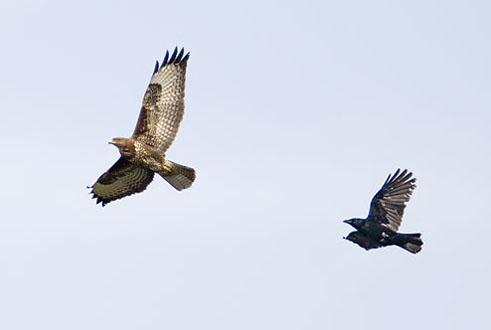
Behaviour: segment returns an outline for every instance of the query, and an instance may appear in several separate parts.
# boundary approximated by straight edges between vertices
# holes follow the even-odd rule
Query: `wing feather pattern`
[[[160,67],[157,62],[153,75],[144,97],[142,106],[135,130],[132,137],[140,141],[155,148],[160,152],[165,153],[175,139],[184,111],[185,81],[186,68],[189,57],[189,52],[184,57],[184,48],[178,53],[177,47],[169,58],[168,50]]]
[[[397,231],[401,223],[405,208],[416,185],[415,186],[416,179],[412,178],[412,173],[405,170],[401,172],[399,168],[393,175],[389,175],[383,186],[372,199],[368,219],[370,221],[375,221],[387,227],[395,232]]]
[[[155,173],[144,168],[135,166],[121,156],[116,163],[107,171],[99,177],[95,184],[91,187],[93,196],[92,198],[96,198],[98,203],[102,203],[103,206],[110,202],[145,190],[152,180]]]

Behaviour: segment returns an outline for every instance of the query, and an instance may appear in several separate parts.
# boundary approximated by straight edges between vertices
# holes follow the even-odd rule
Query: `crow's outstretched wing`
[[[153,179],[154,173],[150,170],[140,167],[135,166],[121,156],[116,163],[107,171],[99,177],[92,187],[92,191],[93,197],[97,199],[97,203],[102,203],[103,206],[112,201],[137,193],[144,191]]]
[[[176,137],[180,123],[183,117],[184,109],[185,79],[186,70],[189,53],[184,56],[184,48],[178,53],[177,47],[169,58],[168,50],[161,65],[157,62],[149,85],[145,93],[139,117],[132,137],[138,141],[142,142],[156,149],[164,154]]]
[[[405,170],[401,172],[399,168],[393,175],[389,175],[383,186],[372,199],[368,219],[366,220],[376,222],[396,232],[400,226],[406,205],[416,185],[415,186],[416,179],[412,178],[412,173]]]

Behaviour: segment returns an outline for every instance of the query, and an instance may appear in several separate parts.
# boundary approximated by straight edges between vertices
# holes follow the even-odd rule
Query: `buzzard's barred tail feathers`
[[[171,172],[165,172],[163,171],[159,173],[166,181],[179,191],[185,189],[190,188],[196,177],[195,170],[192,168],[182,165],[173,162],[165,159],[165,167],[171,168]]]

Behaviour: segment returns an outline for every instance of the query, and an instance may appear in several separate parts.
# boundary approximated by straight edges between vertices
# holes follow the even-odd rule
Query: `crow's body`
[[[415,178],[411,179],[412,173],[408,173],[406,169],[402,172],[398,169],[392,177],[390,174],[386,181],[382,187],[372,200],[369,214],[366,219],[361,219],[355,218],[343,221],[358,230],[350,233],[345,239],[352,241],[367,250],[392,245],[398,246],[412,253],[419,253],[423,244],[419,233],[411,234],[396,233],[401,223],[405,207],[415,187]]]

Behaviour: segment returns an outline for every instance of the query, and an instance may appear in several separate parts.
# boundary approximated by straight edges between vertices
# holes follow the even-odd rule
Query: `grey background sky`
[[[491,265],[489,254],[491,161],[490,144],[491,5],[486,1],[424,1],[250,1],[244,2],[160,1],[80,2],[52,1],[4,1],[0,3],[0,93],[2,153],[2,181],[0,217],[0,329],[472,329],[490,329],[489,308]],[[131,135],[155,61],[178,45],[191,52],[187,78],[186,112],[177,140],[168,153],[170,159],[196,168],[197,180],[191,189],[178,193],[158,177],[145,192],[101,207],[91,200],[86,188],[119,157],[116,149],[106,143],[111,137]],[[419,181],[401,227],[402,232],[423,232],[424,248],[417,256],[395,247],[367,252],[341,238],[351,230],[342,219],[366,216],[370,200],[390,172],[399,167],[411,169]]]

